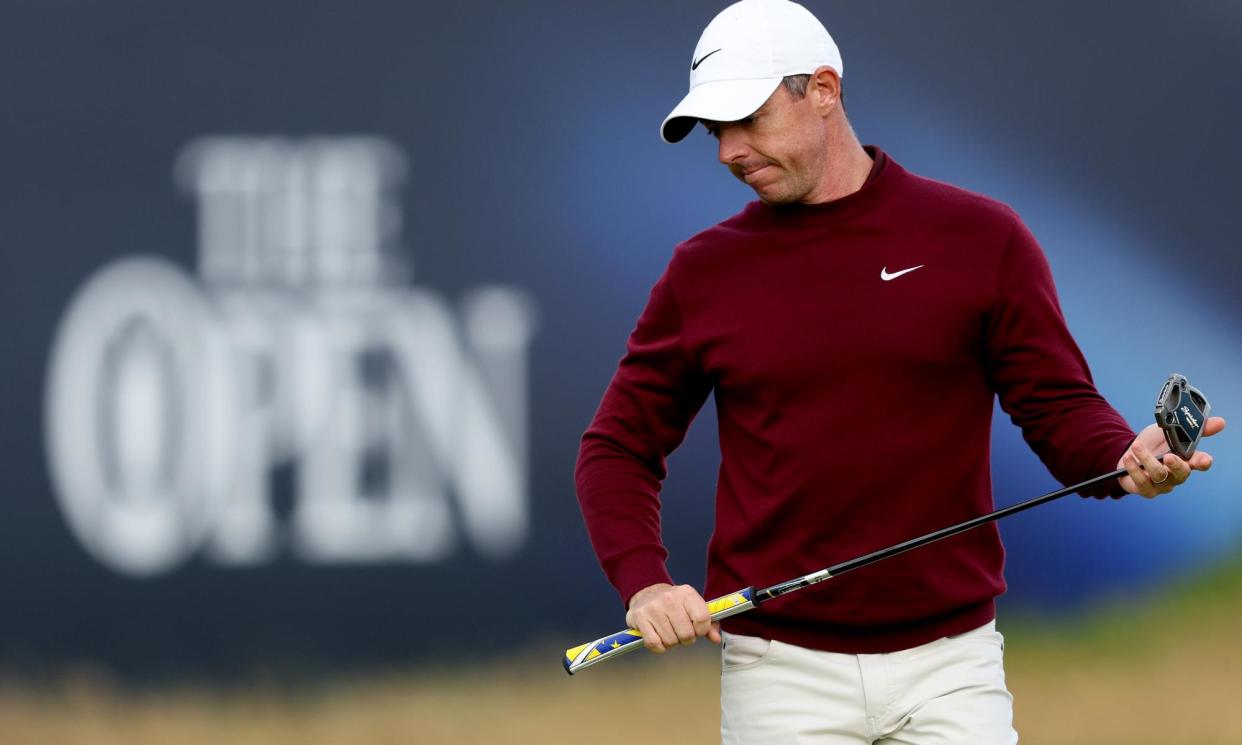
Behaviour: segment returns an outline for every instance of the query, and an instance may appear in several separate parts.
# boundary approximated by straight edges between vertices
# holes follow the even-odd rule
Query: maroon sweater
[[[710,393],[715,392],[721,453],[714,532],[709,545],[705,597],[776,583],[993,510],[989,470],[990,429],[994,394],[1056,479],[1070,484],[1113,469],[1135,434],[1095,389],[1087,365],[1066,327],[1045,256],[1013,210],[992,199],[911,174],[878,149],[868,147],[875,165],[860,191],[826,204],[777,206],[751,202],[741,213],[679,245],[653,290],[581,446],[575,477],[579,501],[597,557],[624,602],[647,585],[670,581],[661,540],[659,493],[669,455]],[[843,576],[724,621],[724,629],[824,650],[859,653],[894,651],[974,628],[995,617],[994,597],[1004,591],[1002,543],[994,523]],[[1125,492],[1112,481],[1091,496],[1119,496]]]

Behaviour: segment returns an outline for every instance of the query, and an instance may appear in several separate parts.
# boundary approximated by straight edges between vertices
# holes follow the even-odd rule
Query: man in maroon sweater
[[[828,32],[806,9],[785,0],[744,0],[721,13],[705,30],[692,59],[690,92],[662,124],[662,138],[677,142],[700,122],[719,140],[719,160],[759,196],[738,214],[680,244],[655,287],[582,443],[575,476],[579,499],[595,552],[647,646],[657,653],[702,636],[721,641],[701,595],[689,585],[673,586],[659,528],[659,493],[666,462],[710,392],[716,395],[721,459],[705,595],[711,597],[811,571],[992,510],[988,456],[994,395],[1057,480],[1070,484],[1124,465],[1129,475],[1089,495],[1163,494],[1212,463],[1209,455],[1155,457],[1167,449],[1155,424],[1136,434],[1098,392],[1061,313],[1047,262],[1035,239],[1010,208],[991,199],[909,173],[878,148],[859,145],[841,103],[842,60]],[[993,598],[1005,590],[999,532],[992,524],[833,580],[831,587],[777,600],[725,621],[722,734],[728,742],[1014,742],[1010,697],[1004,686]],[[1204,431],[1214,435],[1225,423],[1214,416]],[[867,448],[845,451],[842,440],[868,443]]]

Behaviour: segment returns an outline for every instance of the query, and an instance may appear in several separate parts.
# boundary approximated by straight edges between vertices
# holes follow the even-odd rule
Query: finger
[[[1168,471],[1170,484],[1175,485],[1179,485],[1185,482],[1189,478],[1192,471],[1191,466],[1185,460],[1174,454],[1166,454],[1162,460]]]
[[[693,644],[699,635],[689,607],[692,601],[702,602],[701,598],[695,589],[688,585],[681,585],[666,597],[667,614],[680,643],[684,645]]]
[[[1158,461],[1147,447],[1137,442],[1133,445],[1132,450],[1143,467],[1149,483],[1157,493],[1166,492],[1172,488],[1168,468]]]
[[[1143,466],[1150,480],[1153,484],[1162,483],[1166,481],[1168,477],[1168,469],[1164,463],[1155,456],[1151,450],[1141,443],[1136,442],[1132,448],[1132,450]]]
[[[652,652],[658,654],[663,653],[666,649],[657,632],[654,625],[650,619],[644,617],[636,620],[636,623],[633,627],[639,631],[643,638],[644,646]]]
[[[685,645],[693,644],[697,637],[696,630],[690,616],[684,607],[680,607],[674,614],[670,615],[669,619],[678,643]]]
[[[1214,462],[1213,457],[1208,453],[1200,451],[1193,454],[1190,459],[1189,464],[1194,470],[1205,471],[1210,469]]]
[[[693,626],[693,630],[696,636],[706,636],[711,628],[711,616],[706,604],[696,592],[692,597],[687,598],[684,604],[685,609]]]
[[[1203,431],[1203,436],[1212,436],[1224,429],[1226,425],[1226,420],[1218,416],[1210,416],[1205,423]]]
[[[719,622],[712,622],[707,636],[712,643],[719,644],[721,643],[721,627]]]
[[[1126,470],[1131,482],[1130,488],[1132,492],[1147,497],[1155,496],[1153,488],[1147,475],[1140,467],[1139,461],[1132,452],[1128,452],[1123,456],[1122,465]]]
[[[678,634],[676,633],[670,620],[666,615],[660,615],[653,618],[652,621],[654,628],[665,648],[671,648],[677,646],[679,642]]]

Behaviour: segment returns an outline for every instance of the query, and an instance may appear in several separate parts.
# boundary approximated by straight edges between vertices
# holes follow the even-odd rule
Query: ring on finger
[[[1164,477],[1159,481],[1152,479],[1149,479],[1153,485],[1160,485],[1168,481],[1170,472],[1167,468]]]

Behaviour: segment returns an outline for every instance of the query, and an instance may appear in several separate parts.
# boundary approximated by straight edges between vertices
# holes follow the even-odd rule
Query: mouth
[[[752,168],[737,171],[736,174],[740,179],[749,183],[758,175],[770,167],[770,164],[764,164],[759,166]]]

